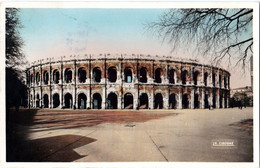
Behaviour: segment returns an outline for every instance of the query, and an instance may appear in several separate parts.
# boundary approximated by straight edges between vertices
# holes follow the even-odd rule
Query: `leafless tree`
[[[236,65],[240,63],[244,66],[247,61],[253,53],[252,49],[253,45],[252,29],[253,9],[249,9],[245,8],[241,9],[221,9],[217,8],[211,9],[206,8],[204,9],[170,9],[161,16],[157,22],[150,23],[146,26],[151,30],[154,31],[158,36],[169,43],[173,45],[172,52],[182,46],[193,46],[195,53],[205,56],[212,55],[212,61],[218,64],[227,57],[230,63],[233,59],[236,63]]]

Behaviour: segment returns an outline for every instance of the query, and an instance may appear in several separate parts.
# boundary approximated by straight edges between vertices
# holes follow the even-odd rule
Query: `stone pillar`
[[[183,109],[182,104],[182,98],[183,94],[181,90],[180,91],[178,97],[179,95],[179,102],[178,109]]]
[[[219,97],[220,92],[218,88],[216,95],[216,108],[220,108],[219,99],[220,101],[220,95]]]
[[[201,104],[200,102],[201,106],[200,106],[203,110],[205,107],[205,100],[204,102],[205,98],[205,90],[204,89],[201,90],[202,92]]]
[[[166,95],[167,96],[163,96],[163,109],[169,109],[169,93],[167,90]]]
[[[107,99],[106,95],[105,91],[106,93],[106,89],[103,89],[102,94],[102,100],[101,109],[106,109],[106,103],[107,105],[106,101],[107,103],[106,99]],[[105,87],[106,87],[106,86],[105,85]]]
[[[51,88],[52,82],[52,78],[53,74],[52,76],[52,70],[51,63],[49,63],[49,83],[48,81],[49,87],[49,108],[53,108],[53,107],[52,103],[53,105],[52,100],[52,86]]]
[[[150,98],[148,97],[149,102],[147,103],[149,103],[148,107],[149,105],[149,109],[154,109],[154,92],[150,93]],[[149,96],[149,95],[148,94],[148,96]]]
[[[118,109],[122,109],[122,95],[120,90],[118,93]]]
[[[64,99],[63,98],[64,96],[62,90],[60,90],[59,95],[60,100],[60,104],[59,108],[61,109],[63,106],[64,104],[64,100],[63,102]]]
[[[204,65],[202,65],[202,72],[201,70],[202,76],[201,74],[202,77],[200,81],[200,85],[203,86],[205,86],[204,81]]]
[[[87,93],[86,98],[87,96],[86,105],[86,109],[91,108],[91,100],[92,98],[90,94],[90,92],[88,89]]]
[[[194,109],[194,100],[195,90],[196,89],[192,88],[191,95],[191,99],[189,105],[190,103],[189,107],[192,109]]]
[[[77,84],[77,63],[75,59],[74,62],[74,66],[73,70],[74,68],[73,73],[74,71],[73,78],[72,79],[74,84],[73,99],[73,107],[71,108],[76,109],[77,107],[77,86],[76,88]]]
[[[138,107],[138,102],[139,98],[138,95],[138,91],[135,89],[136,90],[133,94],[133,109],[137,109]]]

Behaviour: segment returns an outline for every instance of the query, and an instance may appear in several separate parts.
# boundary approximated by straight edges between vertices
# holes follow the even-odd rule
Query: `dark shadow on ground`
[[[16,152],[18,153],[17,157],[12,160],[8,160],[10,161],[23,162],[69,162],[85,157],[85,155],[81,156],[76,152],[72,149],[91,143],[97,140],[90,138],[82,136],[72,135],[60,135],[62,136],[57,136],[26,141],[20,148],[18,148]]]
[[[28,110],[22,110],[11,108],[6,110],[6,161],[17,161],[17,159],[23,155],[25,153],[20,151],[22,150],[27,142],[28,132],[27,127],[21,127],[20,125],[28,126],[33,124],[33,119],[36,114],[38,110],[37,109],[26,111]]]
[[[7,162],[32,162],[36,161],[49,162],[47,161],[56,162],[68,162],[76,160],[82,157],[72,150],[75,148],[90,143],[96,140],[90,138],[73,135],[64,135],[62,136],[45,138],[33,140],[28,140],[28,137],[31,132],[47,131],[61,129],[68,129],[82,127],[90,127],[104,123],[121,123],[144,122],[149,120],[156,119],[172,115],[175,116],[179,113],[163,113],[157,112],[153,113],[136,111],[123,111],[91,110],[82,110],[38,109],[20,109],[17,112],[15,109],[11,109],[7,114],[6,131],[6,152]],[[72,144],[70,145],[64,146],[67,144]]]

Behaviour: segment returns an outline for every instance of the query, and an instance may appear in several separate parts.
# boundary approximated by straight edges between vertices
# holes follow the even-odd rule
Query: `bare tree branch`
[[[211,54],[215,63],[220,63],[224,58],[231,59],[237,59],[244,64],[246,59],[248,59],[252,54],[252,47],[253,43],[252,32],[252,21],[253,17],[252,14],[253,10],[245,8],[241,9],[223,9],[215,8],[213,9],[170,9],[160,17],[159,21],[157,22],[150,23],[146,25],[148,29],[153,31],[158,37],[172,45],[172,51],[176,50],[185,46],[194,46],[196,53],[207,57]]]

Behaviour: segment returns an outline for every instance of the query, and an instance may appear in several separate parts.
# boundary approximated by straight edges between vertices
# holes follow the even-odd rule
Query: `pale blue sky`
[[[20,10],[20,20],[24,28],[20,30],[21,35],[25,43],[24,51],[29,62],[43,58],[58,57],[62,56],[107,53],[147,54],[154,55],[170,55],[178,57],[192,58],[192,54],[188,51],[184,50],[178,53],[171,53],[171,46],[167,44],[150,32],[145,30],[145,23],[158,20],[160,15],[168,9],[107,9],[103,8],[67,9],[63,9],[31,8],[24,8]],[[227,69],[231,72],[231,87],[239,87],[247,85],[250,85],[249,74],[243,74],[239,71]],[[205,60],[205,58],[197,58],[202,64]],[[242,78],[246,80],[239,82],[232,82]]]
[[[47,57],[54,57],[63,55],[93,53],[128,53],[157,54],[170,54],[170,47],[166,44],[162,45],[162,43],[158,38],[153,36],[150,32],[144,30],[144,23],[154,21],[166,10],[162,9],[21,9],[20,19],[24,27],[21,31],[22,36],[25,41],[25,51],[29,59],[35,59]]]

